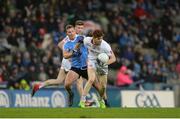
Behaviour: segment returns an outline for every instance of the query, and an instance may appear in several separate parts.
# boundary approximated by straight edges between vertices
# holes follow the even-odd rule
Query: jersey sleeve
[[[105,51],[109,57],[110,56],[112,55],[112,50],[109,44],[106,43],[105,48],[106,49]]]
[[[68,47],[68,42],[66,42],[63,47],[63,50],[69,52],[70,50],[69,45]]]
[[[89,42],[92,37],[85,37],[83,41],[84,45],[87,46]]]

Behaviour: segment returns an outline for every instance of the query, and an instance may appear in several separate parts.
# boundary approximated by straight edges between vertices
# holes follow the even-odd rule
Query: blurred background
[[[0,92],[0,97],[5,97],[3,91],[5,91],[10,99],[9,92],[23,90],[26,92],[30,91],[33,83],[40,81],[44,81],[50,78],[56,78],[60,67],[61,66],[62,54],[57,45],[66,35],[64,27],[67,24],[73,24],[77,20],[84,20],[86,29],[92,29],[96,27],[101,27],[105,34],[104,38],[111,46],[117,58],[116,63],[112,64],[110,67],[108,79],[108,94],[113,95],[113,90],[119,92],[123,90],[133,91],[141,89],[141,92],[145,90],[154,92],[162,91],[164,92],[169,91],[173,93],[172,99],[173,107],[180,107],[180,0],[0,0]],[[157,100],[161,101],[158,97],[159,94],[155,94],[157,98],[150,96],[151,100]],[[162,102],[169,96],[168,95],[163,97]],[[122,102],[114,106],[123,106]],[[122,100],[120,93],[116,95],[120,95],[119,100]]]

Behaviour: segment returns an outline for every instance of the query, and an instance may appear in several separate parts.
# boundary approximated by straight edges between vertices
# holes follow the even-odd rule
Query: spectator
[[[134,82],[133,81],[131,77],[131,75],[129,71],[126,66],[122,66],[118,72],[117,77],[116,85],[120,87],[125,87],[130,85]]]
[[[48,75],[46,73],[43,65],[40,65],[39,70],[40,68],[40,71],[38,76],[38,80],[42,82],[43,81],[47,80],[48,79]]]
[[[180,62],[179,60],[176,66],[176,71],[178,75],[179,80],[180,78]]]
[[[3,71],[0,67],[0,82],[1,84],[4,80]]]
[[[31,64],[28,68],[28,73],[26,78],[28,82],[31,82],[39,80],[38,79],[38,74],[37,67],[33,64]]]
[[[20,82],[20,89],[27,91],[30,90],[30,87],[26,80],[22,79]]]

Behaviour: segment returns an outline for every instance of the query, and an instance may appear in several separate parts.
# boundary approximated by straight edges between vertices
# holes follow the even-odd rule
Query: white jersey
[[[84,40],[84,44],[88,49],[88,59],[91,60],[96,60],[99,54],[101,53],[105,53],[109,56],[113,55],[112,54],[112,50],[110,46],[106,41],[102,40],[101,44],[98,46],[93,44],[92,41],[92,37],[86,37]]]
[[[112,54],[112,51],[110,46],[106,41],[102,40],[101,44],[98,46],[93,44],[92,41],[92,37],[86,37],[84,40],[84,44],[88,49],[88,65],[87,63],[88,68],[92,68],[96,69],[97,73],[101,75],[108,74],[108,65],[102,67],[98,64],[97,59],[98,55],[101,53],[105,53],[109,56],[113,55]]]

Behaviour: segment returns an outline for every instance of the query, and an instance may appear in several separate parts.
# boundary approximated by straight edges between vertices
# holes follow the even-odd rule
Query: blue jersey
[[[87,57],[88,51],[86,47],[82,44],[81,45],[78,51],[74,53],[70,59],[71,63],[71,67],[80,68],[87,67]],[[75,47],[78,42],[78,37],[83,37],[81,36],[76,35],[75,39],[74,40],[70,40],[65,43],[64,46],[64,50],[68,52],[72,52],[73,51]]]

